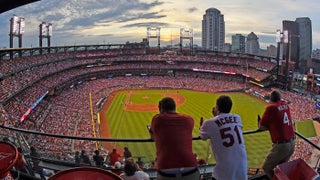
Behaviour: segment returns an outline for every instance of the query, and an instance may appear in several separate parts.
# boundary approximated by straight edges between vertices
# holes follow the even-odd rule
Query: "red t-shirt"
[[[109,155],[110,160],[109,158],[110,161],[109,162],[110,165],[114,165],[117,160],[118,162],[121,155],[119,153],[115,152],[111,152]]]
[[[185,167],[196,167],[197,163],[195,155],[192,151],[192,133],[194,125],[194,121],[192,117],[186,115],[174,113],[163,113],[154,116],[152,120],[150,133],[152,133],[155,141],[157,153],[157,165],[159,170],[165,169]]]
[[[278,102],[268,105],[264,113],[260,122],[260,124],[268,129],[271,136],[272,142],[275,143],[279,141],[285,141],[290,139],[294,137],[294,128],[291,117],[289,105],[286,102],[282,101],[278,101]]]

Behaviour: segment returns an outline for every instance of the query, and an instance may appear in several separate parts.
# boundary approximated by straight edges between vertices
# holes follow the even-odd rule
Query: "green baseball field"
[[[201,117],[207,119],[212,117],[211,111],[217,98],[221,93],[210,93],[187,90],[124,90],[111,95],[106,106],[100,113],[101,119],[100,130],[101,137],[108,138],[145,139],[151,138],[150,137],[146,126],[151,124],[151,120],[154,115],[158,113],[157,105],[160,99],[166,96],[169,96],[175,99],[177,106],[177,112],[187,114],[193,117],[195,121],[193,133],[193,137],[199,137],[199,122]],[[233,101],[233,106],[231,112],[241,115],[243,126],[243,132],[257,130],[257,114],[262,115],[267,104],[261,100],[253,96],[243,93],[222,93],[230,96]],[[271,146],[270,136],[268,132],[261,132],[259,133],[244,135],[248,159],[248,166],[252,168],[256,167],[260,167]],[[128,146],[134,157],[141,157],[143,162],[149,163],[155,159],[155,146],[153,142],[134,143],[134,142],[116,142],[103,145],[110,150],[115,147],[121,152],[124,146]],[[193,143],[193,150],[199,158],[204,158],[210,163],[214,163],[215,161],[208,141],[196,140]],[[296,122],[297,131],[307,137],[317,136],[312,121]]]

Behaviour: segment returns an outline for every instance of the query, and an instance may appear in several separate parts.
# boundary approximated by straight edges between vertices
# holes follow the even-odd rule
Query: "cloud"
[[[147,22],[145,23],[138,23],[128,24],[121,27],[125,28],[138,27],[150,27],[148,26],[155,27],[164,27],[168,26],[168,23],[154,22]]]
[[[129,14],[124,17],[123,17],[116,21],[119,22],[128,22],[137,20],[142,21],[146,20],[147,19],[159,19],[167,16],[165,15],[158,15],[158,13],[156,12],[151,12],[149,13],[143,13],[133,14]]]
[[[188,8],[188,12],[191,13],[192,13],[198,10],[196,7],[191,7],[193,8]]]

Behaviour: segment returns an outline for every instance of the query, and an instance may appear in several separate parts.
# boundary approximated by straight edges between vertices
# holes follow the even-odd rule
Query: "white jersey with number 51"
[[[216,165],[213,173],[213,177],[217,179],[234,179],[241,180],[247,179],[247,158],[243,135],[242,132],[242,121],[239,115],[226,113],[222,113],[213,118],[205,121],[204,122],[200,129],[200,136],[203,140],[210,139],[213,152],[216,161]]]

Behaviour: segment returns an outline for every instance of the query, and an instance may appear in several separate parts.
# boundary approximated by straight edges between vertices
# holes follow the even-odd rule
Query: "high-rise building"
[[[312,26],[310,18],[306,17],[299,17],[298,19],[297,17],[295,21],[298,25],[299,45],[299,59],[300,65],[299,69],[301,73],[305,73],[309,70],[306,69],[306,61],[311,57],[312,49]]]
[[[224,47],[224,51],[227,52],[231,52],[232,48],[232,47],[231,43],[225,43]]]
[[[299,56],[299,38],[298,23],[294,21],[284,20],[283,23],[283,31],[288,31],[288,44],[287,42],[285,47],[284,45],[284,59],[292,61],[295,63],[295,68],[294,66],[295,72],[297,69],[298,71],[300,67]]]
[[[236,35],[232,35],[232,52],[239,53],[245,53],[245,36],[244,36],[241,34],[234,34]]]
[[[255,55],[259,55],[260,47],[258,40],[258,38],[256,34],[252,32],[247,36],[246,45],[246,53]]]
[[[273,45],[269,45],[268,47],[267,45],[267,55],[266,56],[272,57],[276,58],[277,54],[277,47]]]
[[[222,51],[224,50],[225,40],[225,27],[224,16],[218,9],[214,8],[209,8],[203,16],[202,25],[202,48],[205,50],[218,51]]]

